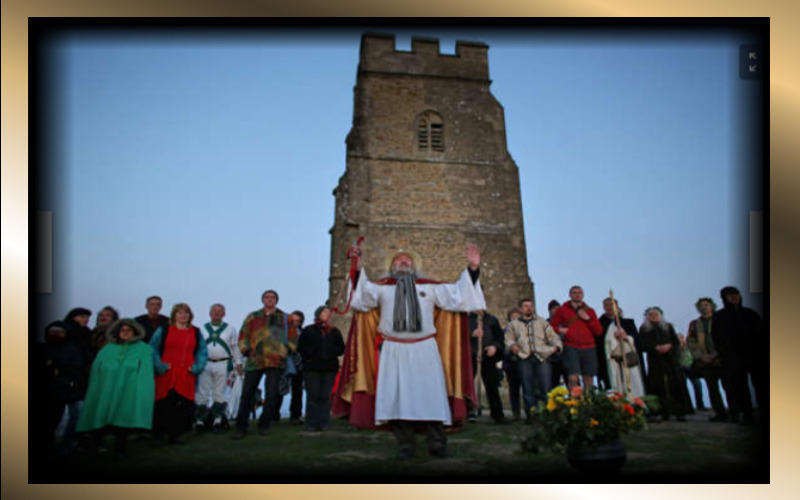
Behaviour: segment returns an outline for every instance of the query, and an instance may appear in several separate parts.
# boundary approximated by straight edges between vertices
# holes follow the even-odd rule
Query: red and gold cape
[[[378,348],[383,339],[378,332],[381,311],[374,309],[368,312],[353,311],[353,316],[345,348],[344,358],[334,386],[332,397],[332,415],[337,418],[347,418],[350,424],[358,428],[375,429],[375,395],[377,383]],[[435,307],[434,313],[435,335],[442,364],[453,424],[458,425],[465,421],[468,410],[476,406],[470,345],[468,316],[464,313],[445,311]],[[379,284],[391,284],[391,280],[381,280]]]

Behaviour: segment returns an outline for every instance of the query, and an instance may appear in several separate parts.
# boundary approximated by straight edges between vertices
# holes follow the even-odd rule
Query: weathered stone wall
[[[439,55],[437,40],[414,38],[411,52],[396,52],[393,36],[364,34],[354,100],[353,126],[347,138],[347,169],[335,191],[336,213],[332,236],[330,303],[338,303],[349,266],[345,251],[360,234],[366,237],[363,246],[366,270],[373,279],[383,274],[386,257],[401,249],[412,249],[422,256],[425,276],[444,281],[454,281],[466,265],[465,248],[468,243],[478,243],[482,252],[482,283],[490,312],[500,317],[522,297],[534,296],[527,268],[518,169],[506,149],[503,108],[489,92],[487,45],[479,43],[457,42],[457,55]],[[443,119],[444,151],[419,150],[416,125],[424,112],[434,112]],[[340,329],[347,321],[340,318],[337,322]]]

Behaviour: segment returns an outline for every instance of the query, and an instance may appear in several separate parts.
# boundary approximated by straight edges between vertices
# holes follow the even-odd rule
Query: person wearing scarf
[[[355,311],[365,312],[375,309],[380,310],[380,318],[376,328],[383,341],[377,361],[377,379],[374,396],[374,425],[390,423],[399,447],[398,460],[407,460],[415,454],[414,424],[423,425],[426,429],[429,454],[435,457],[444,458],[452,456],[446,445],[444,425],[451,425],[453,421],[444,366],[436,339],[437,329],[434,319],[434,307],[445,311],[470,312],[486,309],[485,301],[479,281],[480,254],[476,245],[468,245],[467,250],[468,267],[456,283],[438,283],[417,278],[418,260],[412,252],[399,252],[392,257],[389,278],[375,283],[369,281],[366,273],[362,268],[361,250],[356,246],[350,249],[357,257],[358,274],[355,278],[351,306]],[[450,344],[460,341],[455,337]]]
[[[330,425],[331,407],[330,396],[339,367],[338,357],[344,353],[345,346],[341,332],[328,323],[331,313],[330,309],[326,306],[319,306],[314,313],[314,322],[305,328],[299,337],[297,351],[302,355],[306,395],[306,420],[305,431],[326,431]]]

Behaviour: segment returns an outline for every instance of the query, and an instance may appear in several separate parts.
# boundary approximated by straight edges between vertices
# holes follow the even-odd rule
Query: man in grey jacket
[[[525,298],[521,300],[519,304],[521,315],[515,320],[511,322],[505,336],[505,342],[506,350],[517,358],[517,365],[523,389],[523,398],[526,416],[525,423],[531,423],[530,411],[539,401],[544,402],[551,387],[551,368],[548,358],[553,354],[563,349],[562,341],[547,321],[537,316],[534,311],[533,300]]]

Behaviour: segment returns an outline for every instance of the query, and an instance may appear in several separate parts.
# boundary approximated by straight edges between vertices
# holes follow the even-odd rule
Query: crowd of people
[[[110,305],[99,311],[94,329],[88,327],[92,311],[78,307],[46,327],[44,343],[38,346],[36,365],[44,382],[47,450],[67,457],[80,445],[96,453],[106,434],[113,434],[116,454],[126,456],[129,435],[151,433],[156,446],[181,444],[184,433],[203,430],[220,433],[234,426],[233,440],[246,439],[258,407],[263,407],[256,425],[258,435],[269,436],[271,424],[278,421],[284,396],[290,396],[290,422],[311,433],[328,430],[332,416],[349,417],[352,425],[374,428],[389,424],[399,445],[398,459],[405,460],[416,454],[415,432],[425,431],[431,456],[449,458],[444,427],[463,420],[477,421],[476,407],[457,377],[470,377],[488,403],[491,418],[496,424],[530,423],[531,409],[545,402],[547,393],[557,385],[592,387],[647,401],[651,423],[673,418],[685,422],[687,414],[705,410],[702,380],[707,388],[711,409],[710,421],[756,424],[748,381],[752,381],[761,423],[768,423],[768,345],[759,314],[743,306],[740,292],[732,286],[721,289],[722,310],[708,296],[695,303],[699,316],[688,325],[687,335],[678,334],[659,307],[648,307],[640,327],[624,315],[614,297],[605,298],[601,317],[584,302],[583,288],[573,285],[565,302],[549,301],[547,318],[537,315],[533,300],[524,297],[507,313],[505,325],[487,311],[480,283],[480,254],[475,246],[467,247],[467,268],[457,283],[439,283],[419,277],[420,256],[401,250],[388,261],[389,274],[373,283],[362,268],[360,248],[350,249],[354,260],[351,298],[354,317],[347,344],[340,331],[330,323],[331,307],[319,306],[310,325],[301,311],[287,313],[277,307],[279,294],[269,289],[260,296],[263,307],[249,314],[238,329],[225,321],[226,309],[220,302],[209,307],[209,320],[198,328],[192,308],[184,302],[173,305],[169,317],[162,315],[163,300],[156,295],[145,300],[146,313],[135,318],[122,318]],[[458,354],[468,349],[470,366],[453,366]],[[500,389],[505,378],[511,418],[507,418]],[[55,431],[66,416],[62,439],[56,442]],[[466,321],[467,338],[459,339],[460,321]],[[450,341],[444,340],[447,327],[455,332]],[[694,406],[689,395],[687,380],[695,392]],[[380,339],[370,361],[372,339]]]
[[[762,424],[768,424],[768,343],[761,318],[755,311],[743,306],[740,292],[730,285],[719,291],[724,306],[719,312],[713,298],[701,297],[694,305],[700,315],[689,323],[687,335],[677,334],[673,325],[665,320],[663,311],[657,305],[646,309],[643,322],[638,329],[632,319],[624,317],[617,300],[610,296],[603,301],[603,314],[598,318],[594,310],[583,302],[583,289],[574,285],[569,292],[569,300],[561,304],[553,299],[548,305],[548,320],[538,317],[534,312],[531,299],[524,299],[508,313],[505,334],[506,355],[503,361],[503,369],[507,375],[510,404],[515,421],[520,418],[520,388],[526,417],[536,403],[543,402],[550,389],[562,383],[570,388],[581,385],[619,393],[629,398],[642,398],[648,401],[650,423],[674,418],[685,422],[687,414],[706,410],[702,381],[705,380],[713,415],[709,416],[710,422],[737,422],[747,426],[756,424],[748,379],[752,384]],[[687,380],[694,390],[694,405],[688,393]],[[720,385],[724,388],[727,402],[723,400]]]
[[[303,386],[306,392],[305,431],[325,431],[330,425],[330,394],[344,345],[341,332],[329,324],[330,308],[321,305],[315,312],[313,323],[303,328],[304,316],[299,310],[288,314],[277,308],[278,293],[269,289],[262,296],[263,308],[248,315],[239,331],[225,321],[225,305],[217,303],[211,306],[208,321],[200,327],[194,325],[194,314],[189,304],[179,303],[173,306],[169,317],[160,314],[164,302],[157,295],[146,299],[147,313],[135,318],[120,318],[117,311],[109,306],[100,310],[94,330],[88,327],[91,311],[85,308],[72,309],[63,321],[56,321],[46,327],[45,342],[37,347],[36,367],[45,386],[46,449],[67,457],[82,443],[91,453],[99,450],[104,434],[114,434],[116,454],[127,456],[127,441],[131,434],[151,433],[157,446],[181,444],[184,433],[203,429],[221,433],[233,422],[236,427],[235,440],[245,437],[252,416],[262,407],[258,424],[259,434],[268,435],[270,423],[279,421],[283,395],[291,395],[291,424],[302,425]],[[54,438],[56,430],[65,416],[67,421],[57,446]],[[265,398],[259,386],[263,375],[265,379]]]

